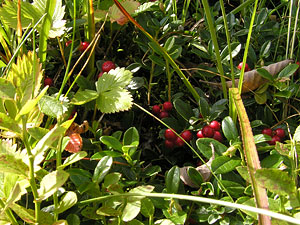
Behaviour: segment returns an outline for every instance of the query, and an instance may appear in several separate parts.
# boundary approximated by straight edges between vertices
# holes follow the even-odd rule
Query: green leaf
[[[255,144],[262,143],[268,141],[270,141],[272,138],[270,136],[263,134],[259,134],[254,136],[254,140]]]
[[[196,144],[199,151],[208,159],[210,159],[212,156],[212,147],[214,148],[216,154],[218,155],[222,155],[228,149],[225,145],[214,139],[210,138],[199,138],[198,140],[197,138]],[[213,146],[211,146],[212,144]]]
[[[76,162],[81,160],[82,159],[87,156],[87,152],[83,151],[79,151],[81,152],[74,153],[65,159],[64,163],[60,166],[59,165],[58,169],[63,169],[68,166]]]
[[[212,161],[211,169],[216,173],[214,174],[224,174],[229,172],[233,170],[238,166],[240,165],[241,161],[241,159],[236,157],[232,157],[232,158],[225,156],[221,156],[216,158]]]
[[[6,173],[11,173],[20,175],[26,177],[28,177],[29,173],[29,169],[27,165],[25,164],[21,158],[17,158],[15,154],[7,153],[0,153],[0,171]]]
[[[80,225],[80,219],[78,215],[74,214],[69,214],[66,218],[69,225]]]
[[[113,151],[100,151],[102,152],[98,152],[93,155],[92,154],[91,160],[97,160],[101,159],[105,156],[109,156],[114,158],[117,157],[122,157],[123,155],[124,154],[119,152]]]
[[[139,200],[135,200],[137,201],[127,202],[127,203],[124,209],[121,217],[124,222],[127,222],[132,220],[139,214],[141,207],[141,201]]]
[[[134,219],[126,223],[128,225],[143,225],[145,224],[136,219]]]
[[[166,177],[166,184],[167,192],[170,193],[177,193],[178,191],[179,186],[180,182],[180,170],[178,166],[174,166],[167,172]]]
[[[107,146],[115,150],[117,150],[121,152],[122,152],[122,145],[118,139],[112,136],[101,136],[100,139],[101,142]]]
[[[277,169],[269,168],[262,168],[264,169],[260,169],[256,170],[255,175],[256,181],[262,186],[266,188],[270,191],[275,193],[279,195],[288,195],[292,196],[297,194],[297,189],[295,183],[295,182],[290,175],[286,172]]]
[[[98,97],[98,93],[96,91],[87,89],[85,90],[79,90],[74,96],[71,101],[71,104],[77,105],[81,105],[91,101],[97,98]]]
[[[9,99],[13,100],[15,96],[16,92],[16,90],[14,86],[9,80],[2,78],[0,78],[0,98],[3,99]]]
[[[143,198],[141,201],[141,214],[146,217],[149,217],[154,215],[155,208],[153,203],[152,203],[151,199],[147,198]]]
[[[6,65],[1,59],[0,62],[0,68],[6,67]]]
[[[104,206],[100,207],[99,210],[98,208],[96,212],[98,215],[105,216],[112,216],[116,217],[121,215],[121,212],[118,210],[108,206]]]
[[[96,183],[100,183],[103,179],[108,173],[112,165],[113,161],[112,157],[108,156],[104,156],[98,163],[95,169],[92,179],[92,181]]]
[[[118,183],[120,179],[123,176],[119,173],[115,172],[113,173],[107,174],[104,179],[103,186],[104,188],[108,188],[111,185]]]
[[[296,128],[293,139],[297,142],[299,142],[300,140],[300,125]]]
[[[69,176],[70,175],[66,172],[62,170],[56,170],[44,176],[40,184],[40,188],[38,189],[38,193],[39,197],[38,197],[37,201],[42,201],[46,199],[55,193],[58,189],[60,187],[66,182]]]
[[[269,41],[266,41],[268,42],[265,42],[262,46],[260,50],[260,57],[263,58],[267,58],[270,54],[271,43],[273,42]]]
[[[77,196],[75,192],[69,191],[68,192],[64,194],[59,203],[58,207],[56,211],[57,213],[61,213],[67,210],[73,206],[77,203]]]
[[[164,45],[165,50],[168,52],[170,51],[173,46],[175,42],[175,38],[176,37],[172,36],[170,37],[166,40],[166,41]]]
[[[205,117],[209,116],[210,108],[208,102],[204,99],[206,98],[200,97],[199,103],[200,111],[201,115],[205,118]]]
[[[44,95],[39,102],[39,107],[41,111],[47,115],[55,118],[59,118],[63,116],[68,110],[68,104],[65,102],[63,102],[63,103],[52,96]]]
[[[193,115],[194,117],[194,114],[191,108],[191,106],[180,99],[176,99],[174,102],[174,106],[177,112],[187,121],[189,121],[189,120]]]
[[[232,141],[237,140],[239,135],[238,136],[238,131],[235,124],[230,116],[226,116],[222,121],[222,130],[224,135],[228,141]]]
[[[201,174],[193,167],[188,167],[187,172],[188,175],[194,184],[200,187],[203,182],[203,178]]]
[[[231,43],[231,51],[232,57],[233,59],[236,55],[237,56],[241,49],[241,44],[238,42],[235,42]],[[224,61],[229,61],[230,59],[229,51],[228,46],[227,44],[224,49],[222,51],[220,57],[221,55],[221,59],[224,63]]]
[[[299,66],[300,65],[295,64],[291,64],[287,66],[278,74],[278,78],[285,78],[289,77],[294,74],[297,70]]]
[[[0,129],[6,130],[10,131],[14,133],[18,136],[20,136],[22,131],[21,130],[21,129],[16,121],[4,113],[1,113],[0,111]]]
[[[259,74],[261,76],[266,79],[270,81],[274,81],[274,78],[266,69],[262,68],[258,68],[257,71]]]
[[[267,99],[267,93],[265,92],[261,93],[258,93],[254,95],[256,103],[257,103],[261,105],[266,103]]]
[[[123,141],[123,145],[136,146],[136,148],[139,144],[139,135],[138,130],[134,127],[130,127],[132,128],[127,129],[124,134]]]
[[[283,157],[281,155],[277,154],[273,154],[271,155],[270,155],[264,158],[261,162],[261,167],[266,168],[278,168],[283,161]]]

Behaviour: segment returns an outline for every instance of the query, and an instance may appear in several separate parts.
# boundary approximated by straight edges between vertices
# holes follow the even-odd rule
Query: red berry
[[[245,72],[250,71],[250,69],[247,63],[246,62],[245,68]],[[243,65],[243,62],[239,62],[241,63],[236,67],[240,70],[241,70]]]
[[[89,42],[81,42],[79,47],[79,51],[82,52],[83,52],[88,48],[89,44]]]
[[[175,145],[179,147],[180,147],[184,146],[185,142],[179,137],[177,137],[175,141]]]
[[[202,130],[199,130],[196,135],[197,135],[197,138],[204,138],[203,133],[202,135]]]
[[[44,85],[46,86],[49,85],[47,86],[52,86],[53,82],[53,79],[49,77],[46,77],[44,81]]]
[[[276,145],[274,144],[278,141],[279,143],[281,140],[279,136],[275,135],[271,138],[273,139],[267,142],[269,145]]]
[[[284,138],[285,136],[285,130],[281,128],[277,128],[274,133],[276,133],[274,134],[281,138]]]
[[[72,40],[68,40],[65,44],[66,48],[67,47],[72,43]]]
[[[168,112],[172,110],[173,106],[171,102],[164,102],[163,104],[163,108],[165,111],[169,111]]]
[[[153,114],[160,115],[158,114],[162,111],[161,110],[159,105],[154,105],[152,108],[152,109]]]
[[[107,61],[103,63],[102,66],[102,71],[104,72],[108,72],[112,69],[115,69],[116,68],[115,64],[111,61]]]
[[[164,135],[167,140],[172,141],[176,140],[177,136],[173,131],[172,129],[166,129]]]
[[[210,122],[209,126],[216,131],[219,131],[221,127],[220,123],[218,121],[214,120]]]
[[[220,132],[219,131],[215,131],[213,137],[213,139],[218,140],[216,141],[222,142],[223,138]]]
[[[166,140],[165,141],[165,147],[169,149],[173,149],[175,145],[174,141]]]
[[[186,141],[188,142],[188,141],[192,140],[193,136],[192,132],[188,130],[186,130],[181,133],[181,137]]]
[[[262,134],[265,134],[272,137],[273,136],[273,132],[271,128],[265,128],[262,130]]]
[[[105,72],[100,72],[98,75],[98,80],[101,76],[102,78],[102,76],[104,73]]]
[[[159,118],[162,119],[168,117],[169,117],[169,116],[168,112],[164,111],[161,111],[159,114]]]
[[[207,137],[212,138],[214,134],[214,130],[209,126],[207,125],[202,128],[202,133],[204,137]]]

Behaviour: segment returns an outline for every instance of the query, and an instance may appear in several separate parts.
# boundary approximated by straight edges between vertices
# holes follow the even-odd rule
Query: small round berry
[[[67,47],[72,43],[72,40],[68,40],[65,44],[66,48]]]
[[[174,141],[166,140],[165,141],[165,147],[169,149],[173,149],[175,145]]]
[[[262,134],[265,134],[272,137],[273,136],[273,132],[271,128],[265,128],[262,130]]]
[[[46,77],[44,80],[44,86],[48,86],[46,85],[51,86],[52,86],[53,82],[53,79],[49,77]]]
[[[89,42],[81,42],[78,49],[79,49],[80,52],[84,52],[88,47],[89,46]]]
[[[165,111],[169,111],[168,112],[172,110],[173,106],[171,102],[164,102],[163,104],[163,108]]]
[[[102,76],[104,73],[105,72],[100,72],[98,75],[98,80],[101,76],[102,78]]]
[[[241,70],[243,65],[243,61],[242,63],[241,61],[237,67],[240,71]],[[245,72],[250,71],[250,69],[247,63],[246,62],[245,68]]]
[[[214,134],[214,130],[209,126],[207,125],[202,128],[202,133],[204,137],[212,138]]]
[[[164,136],[167,140],[172,141],[176,140],[177,136],[173,131],[173,130],[168,128],[168,129],[165,130]]]
[[[168,117],[169,117],[169,116],[168,112],[164,111],[161,111],[159,114],[159,118],[162,119]]]
[[[275,135],[271,138],[273,139],[267,142],[269,145],[276,145],[274,144],[278,141],[279,143],[281,140],[279,136]]]
[[[280,137],[280,138],[284,138],[285,136],[285,130],[281,128],[277,128],[274,133],[276,133],[274,134]]]
[[[202,130],[199,130],[196,135],[197,135],[197,138],[204,138],[203,133],[202,135]]]
[[[181,147],[185,145],[185,142],[179,137],[177,137],[175,141],[175,145],[179,147]]]
[[[115,69],[116,68],[115,64],[111,61],[107,61],[103,63],[102,66],[102,71],[104,72],[108,72],[112,69]]]
[[[160,115],[158,114],[162,111],[161,110],[159,105],[154,105],[152,108],[152,109],[153,114]]]
[[[193,136],[192,132],[190,130],[186,130],[181,133],[181,137],[186,141],[188,142],[188,141],[192,140]]]
[[[219,131],[215,131],[213,137],[213,139],[218,140],[216,141],[222,142],[223,138],[220,132]]]
[[[218,121],[214,120],[210,122],[209,126],[216,131],[219,131],[221,127],[220,123]]]

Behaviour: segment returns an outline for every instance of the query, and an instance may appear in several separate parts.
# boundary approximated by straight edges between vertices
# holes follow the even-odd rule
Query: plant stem
[[[5,211],[5,215],[7,216],[10,221],[12,225],[18,225],[18,223],[10,208],[7,208]],[[1,198],[0,201],[0,206],[3,208],[5,208],[5,204],[2,200]]]

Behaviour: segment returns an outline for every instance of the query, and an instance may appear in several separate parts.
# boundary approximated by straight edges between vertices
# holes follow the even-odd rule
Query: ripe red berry
[[[210,122],[209,126],[216,131],[219,131],[221,127],[220,123],[218,121],[214,120]]]
[[[215,131],[213,137],[213,139],[218,140],[216,141],[222,142],[223,138],[220,132],[219,131]]]
[[[241,70],[243,65],[243,61],[242,63],[241,61],[237,67],[240,71]],[[250,69],[247,63],[246,62],[245,68],[245,72],[250,71]]]
[[[172,141],[176,140],[177,136],[173,131],[172,129],[166,129],[164,135],[167,140]]]
[[[197,135],[197,138],[204,138],[203,133],[202,135],[202,130],[199,130],[196,135]]]
[[[177,137],[175,141],[175,145],[179,147],[180,147],[184,146],[185,142],[179,137]]]
[[[273,139],[267,142],[269,145],[276,145],[274,144],[278,141],[279,143],[281,140],[279,136],[275,135],[271,138]]]
[[[100,72],[98,75],[98,80],[101,76],[102,78],[102,76],[104,73],[105,72]]]
[[[49,77],[46,77],[44,80],[44,86],[48,86],[46,85],[52,86],[53,82],[53,79]]]
[[[169,117],[169,116],[168,112],[164,111],[161,111],[159,114],[159,118],[162,119],[168,117]]]
[[[175,145],[174,141],[166,140],[165,141],[165,147],[169,149],[173,149]]]
[[[281,128],[277,128],[274,133],[276,133],[274,134],[281,138],[284,138],[285,136],[285,130]]]
[[[160,115],[158,114],[162,111],[161,110],[159,105],[154,105],[152,108],[152,109],[153,114]]]
[[[204,137],[212,138],[214,134],[214,130],[209,126],[207,125],[202,128],[202,133]]]
[[[273,136],[273,132],[271,128],[265,128],[262,130],[262,134],[265,134],[272,137]]]
[[[171,102],[164,102],[163,104],[163,108],[165,111],[169,111],[168,112],[172,110],[173,106]]]
[[[72,43],[72,40],[68,40],[65,44],[66,48],[67,47]]]
[[[108,72],[112,69],[115,69],[116,68],[115,64],[111,61],[107,61],[103,63],[102,66],[102,71],[104,72]]]
[[[81,42],[78,49],[79,49],[80,52],[84,52],[88,47],[89,46],[89,42]]]
[[[186,141],[188,142],[188,141],[192,140],[193,136],[192,132],[190,130],[186,130],[181,133],[181,137]]]

